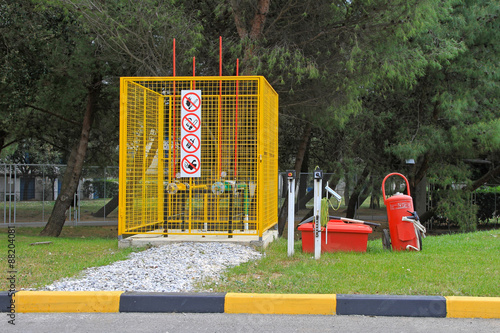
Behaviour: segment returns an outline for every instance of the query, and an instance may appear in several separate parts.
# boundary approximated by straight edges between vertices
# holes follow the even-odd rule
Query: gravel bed
[[[64,278],[44,287],[40,290],[57,291],[115,291],[160,292],[184,292],[195,291],[193,286],[196,282],[207,279],[217,279],[225,269],[252,260],[258,259],[263,255],[250,247],[236,244],[211,242],[203,243],[188,242],[186,243],[174,243],[157,247],[153,247],[143,251],[130,254],[129,259],[116,262],[106,266],[95,267],[84,270],[80,276],[75,278]]]

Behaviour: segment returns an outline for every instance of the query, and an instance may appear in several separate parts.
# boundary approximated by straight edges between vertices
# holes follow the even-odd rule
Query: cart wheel
[[[383,233],[382,238],[383,248],[389,250],[390,252],[391,248],[391,241],[389,231],[388,229],[383,229]]]

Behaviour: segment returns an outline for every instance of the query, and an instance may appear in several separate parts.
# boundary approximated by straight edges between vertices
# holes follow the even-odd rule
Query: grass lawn
[[[15,252],[16,290],[27,288],[39,288],[63,277],[71,277],[88,267],[101,266],[109,264],[115,261],[127,259],[128,254],[139,249],[118,249],[117,232],[116,227],[64,227],[61,236],[57,238],[37,236],[42,228],[16,228],[15,239]],[[7,228],[1,228],[0,233],[0,244],[3,244],[3,253],[0,257],[0,266],[6,278],[7,272],[11,270],[8,265],[8,239]],[[0,282],[0,290],[9,290],[9,281],[4,277]],[[51,244],[35,245],[29,245],[36,242],[52,242]]]
[[[212,281],[199,284],[199,290],[209,290],[220,292],[285,293],[318,293],[428,295],[500,296],[500,285],[498,278],[500,271],[500,229],[470,233],[427,237],[423,241],[423,252],[390,252],[383,249],[380,239],[368,242],[367,253],[323,253],[320,260],[315,260],[312,254],[301,253],[301,241],[295,243],[295,255],[291,258],[287,257],[287,239],[279,239],[264,250],[265,256],[260,260],[247,263],[231,269],[217,282]],[[15,253],[16,289],[39,288],[63,277],[75,276],[85,268],[104,265],[126,258],[130,253],[141,249],[118,249],[116,227],[65,227],[60,237],[56,238],[37,236],[42,228],[16,228]],[[8,266],[8,239],[7,229],[1,228],[0,233],[0,242],[3,246],[3,253],[0,257],[0,266],[5,274],[10,270]],[[8,290],[8,279],[0,279],[0,290]],[[45,245],[29,245],[36,242],[53,242]]]
[[[249,262],[229,270],[220,281],[200,283],[200,288],[221,292],[278,293],[392,294],[397,295],[488,296],[500,296],[500,284],[498,278],[500,274],[500,230],[491,230],[472,233],[426,237],[423,241],[423,252],[391,252],[383,249],[381,240],[368,241],[367,253],[323,253],[320,260],[315,260],[313,255],[302,253],[300,241],[295,243],[295,255],[289,259],[287,255],[287,243],[285,239],[281,239],[271,244],[265,251],[265,257],[259,261]]]

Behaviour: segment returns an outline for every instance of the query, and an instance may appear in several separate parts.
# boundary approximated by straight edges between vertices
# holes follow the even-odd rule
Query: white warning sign
[[[182,90],[181,93],[181,168],[181,177],[201,177],[201,105],[202,101],[201,96],[201,90]]]

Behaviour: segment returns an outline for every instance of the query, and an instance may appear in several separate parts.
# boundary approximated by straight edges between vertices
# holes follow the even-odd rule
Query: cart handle
[[[385,188],[385,182],[390,176],[394,176],[394,175],[402,177],[405,180],[407,188],[407,194],[410,195],[410,187],[409,183],[407,179],[403,174],[397,173],[390,173],[383,179],[382,186],[382,190],[384,201],[384,202],[386,201]]]

